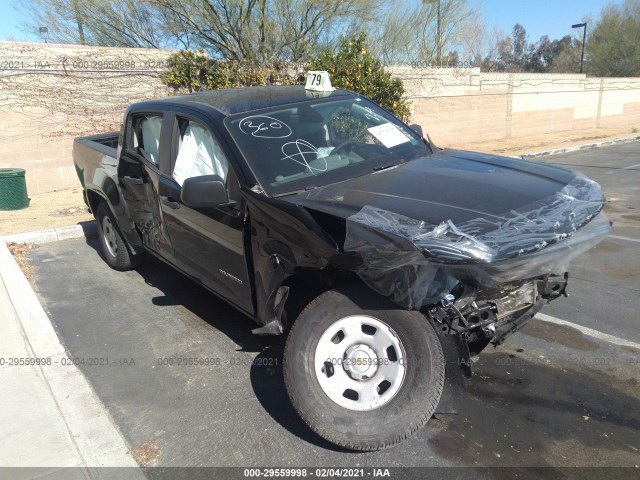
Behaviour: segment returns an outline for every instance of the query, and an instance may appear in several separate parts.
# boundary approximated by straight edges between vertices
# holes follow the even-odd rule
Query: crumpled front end
[[[565,293],[569,263],[576,257],[593,247],[611,231],[610,223],[602,211],[605,200],[599,185],[580,173],[571,182],[554,195],[499,217],[482,217],[458,224],[448,221],[435,225],[367,205],[348,219],[344,250],[358,254],[363,259],[357,273],[369,287],[407,309],[421,310],[447,334],[457,334],[466,338],[472,351],[479,351],[491,341],[497,344],[535,315],[544,302],[552,300]]]
[[[610,223],[601,211],[605,200],[599,185],[579,173],[568,185],[554,195],[500,217],[490,216],[482,217],[458,224],[448,221],[435,225],[380,209],[367,206],[348,218],[344,250],[358,254],[363,260],[357,273],[367,285],[405,308],[417,310],[426,305],[436,303],[460,283],[473,284],[481,288],[553,274],[564,274],[571,260],[594,246],[610,232]]]

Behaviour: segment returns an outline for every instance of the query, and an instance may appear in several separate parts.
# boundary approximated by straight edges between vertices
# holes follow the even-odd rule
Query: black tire
[[[426,318],[418,312],[402,310],[385,299],[364,288],[350,288],[339,291],[328,291],[313,300],[302,312],[289,333],[284,352],[284,380],[288,394],[295,409],[305,423],[320,436],[332,443],[351,450],[372,451],[394,446],[416,432],[428,422],[438,405],[443,388],[445,375],[445,363],[441,345],[436,333]],[[362,316],[373,318],[389,326],[402,346],[405,362],[404,379],[392,397],[383,404],[364,411],[357,411],[338,404],[325,391],[318,380],[316,358],[316,349],[321,341],[326,342],[325,332],[332,327],[330,336],[337,327],[337,321],[363,323]],[[370,380],[374,386],[380,377],[376,370]],[[381,396],[379,385],[374,390]],[[344,317],[361,316],[357,320]]]
[[[123,271],[130,270],[141,264],[144,258],[144,254],[133,254],[123,238],[115,220],[108,206],[102,201],[96,209],[96,219],[99,238],[104,258],[107,264],[112,268],[119,271]]]

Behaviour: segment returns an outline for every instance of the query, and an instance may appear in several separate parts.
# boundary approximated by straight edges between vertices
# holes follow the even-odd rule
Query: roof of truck
[[[195,93],[166,98],[161,100],[172,103],[193,104],[202,104],[213,107],[228,115],[295,103],[304,101],[319,97],[339,97],[353,95],[358,95],[348,90],[337,89],[332,92],[310,92],[301,85],[294,86],[270,86],[250,87],[215,90]]]

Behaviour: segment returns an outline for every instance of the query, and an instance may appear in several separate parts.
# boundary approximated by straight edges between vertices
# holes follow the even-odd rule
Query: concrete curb
[[[70,239],[85,237],[89,237],[97,235],[97,228],[95,222],[90,221],[71,226],[65,227],[61,227],[39,231],[20,233],[0,237],[0,241],[7,243],[32,243],[41,244]]]
[[[0,241],[0,276],[28,343],[34,358],[52,358],[51,365],[37,367],[53,398],[59,414],[64,422],[80,459],[84,467],[137,467],[127,473],[133,478],[145,478],[136,461],[132,458],[127,445],[113,421],[79,368],[62,363],[61,358],[67,358],[67,354],[35,292],[15,260],[4,241]],[[64,229],[54,229],[57,239],[70,238],[84,234],[83,226],[78,226]],[[34,232],[25,237],[15,236],[19,241],[32,241],[41,238],[53,238],[48,230],[46,235],[36,235],[44,232]],[[38,436],[38,432],[33,431],[34,441]],[[6,390],[10,389],[11,385],[3,385]],[[62,231],[61,238],[57,236]],[[37,448],[36,441],[33,448]]]
[[[633,137],[630,137],[587,144],[580,145],[561,148],[538,152],[529,153],[516,156],[513,158],[532,159],[547,156],[573,152],[588,149],[606,146],[628,143],[636,141],[640,141],[640,136]]]

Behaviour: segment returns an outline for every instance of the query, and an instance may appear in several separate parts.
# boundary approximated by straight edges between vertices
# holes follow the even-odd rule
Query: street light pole
[[[583,33],[582,51],[581,56],[580,69],[580,73],[584,73],[583,72],[584,54],[586,38],[587,23],[585,22],[586,23],[581,23],[572,25],[572,28],[584,28]]]

